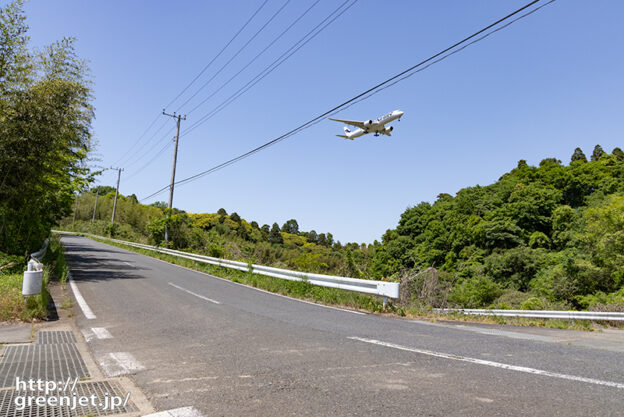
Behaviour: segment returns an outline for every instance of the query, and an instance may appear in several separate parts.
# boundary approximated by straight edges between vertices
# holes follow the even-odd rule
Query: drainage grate
[[[14,387],[18,376],[22,380],[31,379],[49,381],[65,381],[69,378],[81,378],[90,376],[86,366],[77,349],[75,344],[60,343],[56,344],[9,346],[5,348],[4,355],[0,361],[0,387]]]
[[[47,344],[75,343],[76,341],[73,331],[39,331],[37,341],[36,343],[40,345]]]
[[[96,400],[92,402],[89,398],[89,404],[85,406],[76,405],[73,411],[71,405],[64,404],[63,406],[45,406],[41,407],[37,406],[33,399],[30,407],[28,404],[28,396],[32,393],[23,391],[19,392],[14,389],[15,388],[0,390],[0,417],[18,416],[31,417],[68,417],[91,416],[101,416],[134,412],[138,410],[129,399],[125,407],[121,406],[113,410],[103,409],[105,401],[110,402],[110,397],[120,397],[122,403],[128,394],[122,391],[118,383],[113,381],[100,381],[98,382],[84,382],[76,384],[75,390],[67,395],[71,400],[74,396],[88,398],[95,394]],[[15,400],[18,395],[21,398],[17,401],[25,401],[23,410],[17,410],[17,405]],[[63,392],[57,395],[58,401],[62,401]],[[32,394],[39,395],[37,392]]]

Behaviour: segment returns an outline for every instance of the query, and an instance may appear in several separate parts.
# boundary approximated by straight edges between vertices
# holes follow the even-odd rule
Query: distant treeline
[[[336,242],[332,234],[300,230],[296,220],[292,219],[282,224],[262,225],[221,209],[217,213],[191,214],[176,210],[167,219],[164,202],[141,206],[135,196],[119,197],[116,224],[110,223],[114,190],[110,187],[98,187],[80,196],[76,213],[76,229],[163,244],[165,224],[169,227],[172,247],[205,253],[210,255],[308,271],[375,279],[400,280],[431,267],[436,268],[436,279],[431,282],[420,282],[415,290],[413,302],[423,302],[420,292],[427,292],[426,303],[432,306],[450,305],[468,307],[531,308],[619,308],[624,306],[624,154],[618,147],[608,154],[597,144],[589,161],[579,147],[575,150],[568,166],[553,158],[544,159],[536,168],[523,161],[492,185],[463,188],[454,196],[441,193],[433,204],[424,202],[408,209],[401,215],[398,227],[384,233],[381,243],[365,244]],[[100,194],[95,223],[90,222],[96,192]],[[74,219],[70,216],[63,222],[68,225]]]

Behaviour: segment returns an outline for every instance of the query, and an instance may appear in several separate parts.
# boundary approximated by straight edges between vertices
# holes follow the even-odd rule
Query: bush
[[[504,292],[499,284],[484,276],[477,276],[477,277],[466,279],[452,289],[448,297],[449,301],[463,308],[477,308],[485,305],[489,305]]]

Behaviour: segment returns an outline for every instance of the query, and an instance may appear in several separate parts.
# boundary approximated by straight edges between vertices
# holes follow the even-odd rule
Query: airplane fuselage
[[[343,136],[351,140],[369,133],[374,133],[376,137],[380,134],[390,135],[388,134],[392,131],[392,127],[386,127],[387,124],[402,117],[404,112],[400,110],[395,110],[374,120],[369,120],[362,122],[356,122],[361,126],[352,131],[345,128],[345,135]]]

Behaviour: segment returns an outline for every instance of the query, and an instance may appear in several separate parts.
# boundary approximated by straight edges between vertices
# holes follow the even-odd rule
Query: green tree
[[[571,157],[571,162],[579,161],[583,162],[587,162],[587,159],[581,148],[577,147],[578,148],[575,148],[574,152]]]
[[[622,149],[618,147],[617,147],[613,149],[612,154],[616,159],[616,160],[620,161],[624,160],[624,151],[622,151]]]
[[[297,234],[298,236],[299,232],[299,226],[296,219],[290,219],[284,223],[281,230],[286,233]]]
[[[283,238],[280,232],[279,224],[275,223],[272,226],[267,238],[267,239],[270,243],[281,244],[283,243]]]
[[[75,191],[84,190],[94,175],[86,166],[87,157],[93,145],[91,140],[92,100],[88,70],[84,62],[75,53],[75,40],[70,38],[54,43],[37,53],[30,53],[27,48],[28,38],[21,1],[14,1],[0,10],[0,251],[19,253],[39,247],[52,226],[71,211]]]
[[[599,144],[597,144],[594,149],[592,153],[591,160],[594,161],[598,161],[602,156],[606,154],[603,149]]]

